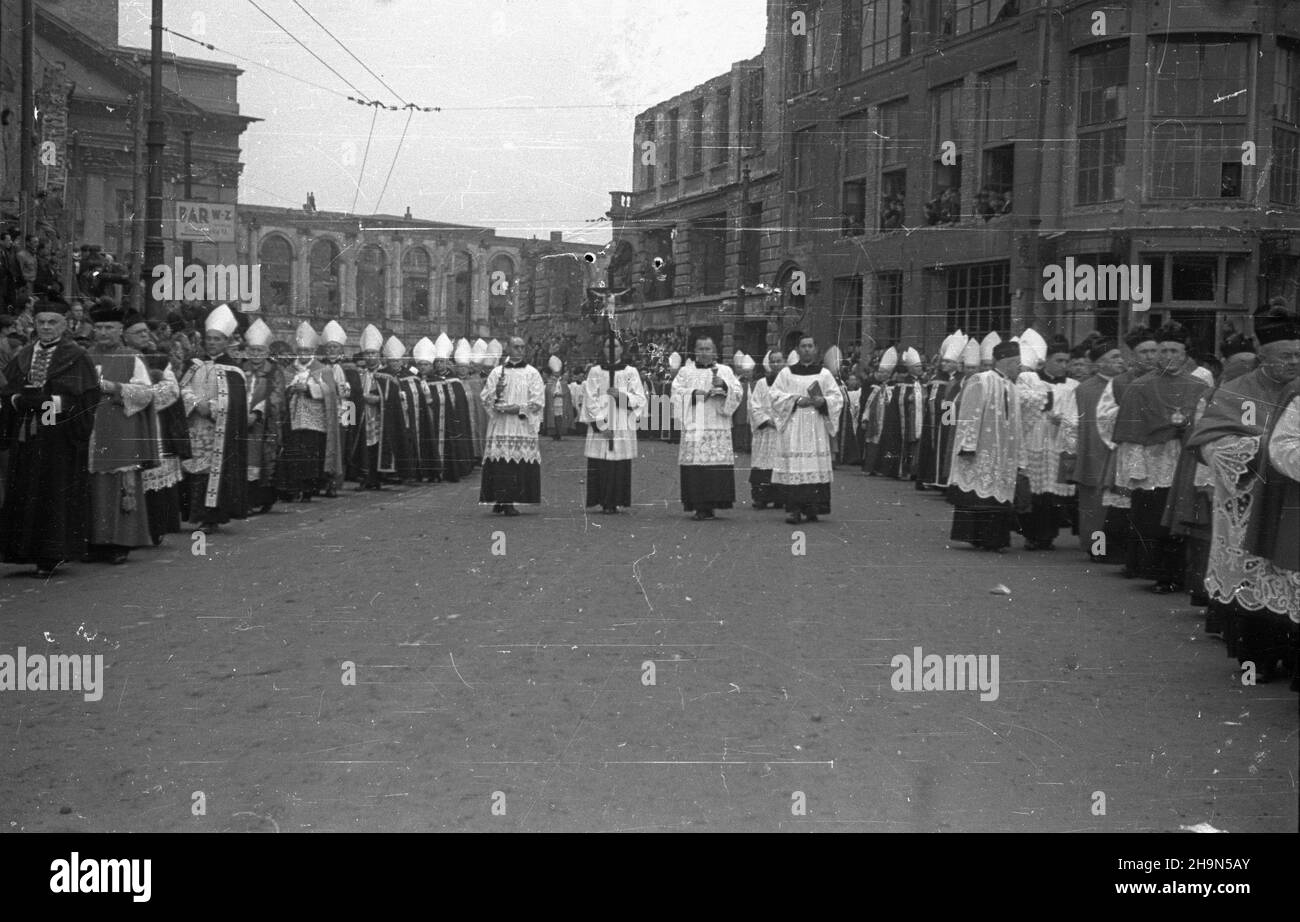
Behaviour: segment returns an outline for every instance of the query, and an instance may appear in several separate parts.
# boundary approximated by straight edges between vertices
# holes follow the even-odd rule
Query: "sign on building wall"
[[[171,220],[173,228],[172,239],[179,241],[235,243],[236,205],[207,202],[178,200],[172,203]]]

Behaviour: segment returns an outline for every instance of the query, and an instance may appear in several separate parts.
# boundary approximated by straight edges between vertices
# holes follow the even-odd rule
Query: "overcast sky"
[[[660,0],[656,3],[583,0],[297,0],[394,91],[369,74],[292,0],[255,0],[342,76],[334,75],[246,0],[165,0],[165,26],[217,46],[214,52],[164,33],[164,51],[237,64],[246,70],[238,87],[241,113],[260,118],[243,136],[241,202],[299,207],[310,189],[320,209],[351,211],[401,214],[408,205],[414,217],[492,226],[504,234],[531,236],[562,229],[567,240],[608,241],[608,223],[589,223],[609,209],[608,192],[631,187],[633,116],[651,104],[686,90],[762,51],[765,0]],[[148,48],[149,0],[121,0],[121,43]],[[404,142],[399,143],[408,112],[376,111],[346,100],[359,92],[367,98],[445,107],[442,112],[412,114]],[[257,65],[271,66],[320,86],[310,85]],[[368,156],[364,152],[373,117],[374,131]],[[393,171],[381,203],[378,199],[391,166]]]

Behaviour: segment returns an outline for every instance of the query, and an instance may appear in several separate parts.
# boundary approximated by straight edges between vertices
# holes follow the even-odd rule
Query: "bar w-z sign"
[[[235,205],[181,200],[175,202],[173,211],[174,239],[184,241],[231,243],[235,242],[235,226],[236,220]]]

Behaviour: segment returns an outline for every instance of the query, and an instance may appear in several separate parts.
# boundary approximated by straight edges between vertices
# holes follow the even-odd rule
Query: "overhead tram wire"
[[[407,133],[414,111],[413,107],[408,110],[408,117],[405,124],[386,177],[382,188],[374,207],[374,213],[380,213],[379,209],[390,180]]]
[[[376,105],[372,114],[372,120],[369,131],[357,182],[356,190],[350,212],[355,213],[356,204],[360,194],[362,177],[363,178],[373,135],[375,124],[380,106]]]
[[[341,91],[315,82],[286,71],[281,70],[253,59],[246,57],[192,37],[163,26],[161,30],[176,37],[199,45],[209,50],[264,69],[276,74],[287,77],[314,88],[340,97],[349,101],[355,101],[354,98]]]
[[[247,1],[294,41],[334,74],[342,80],[360,97],[365,100],[365,104],[370,104],[371,100],[350,81],[311,49],[300,39],[267,12],[254,0]]]
[[[295,5],[300,9],[321,29],[332,39],[355,61],[359,64],[389,92],[406,106],[411,104],[406,99],[377,74],[322,23],[298,0],[294,0]]]

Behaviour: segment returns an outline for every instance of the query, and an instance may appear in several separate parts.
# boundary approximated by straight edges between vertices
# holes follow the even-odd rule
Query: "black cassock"
[[[42,385],[34,386],[30,376],[37,344],[30,344],[13,357],[3,372],[6,383],[0,389],[0,442],[11,448],[4,507],[0,512],[0,554],[6,562],[47,564],[78,559],[86,550],[89,496],[88,448],[100,392],[96,370],[87,352],[66,337],[54,348]],[[54,413],[53,397],[60,397],[60,412]]]

